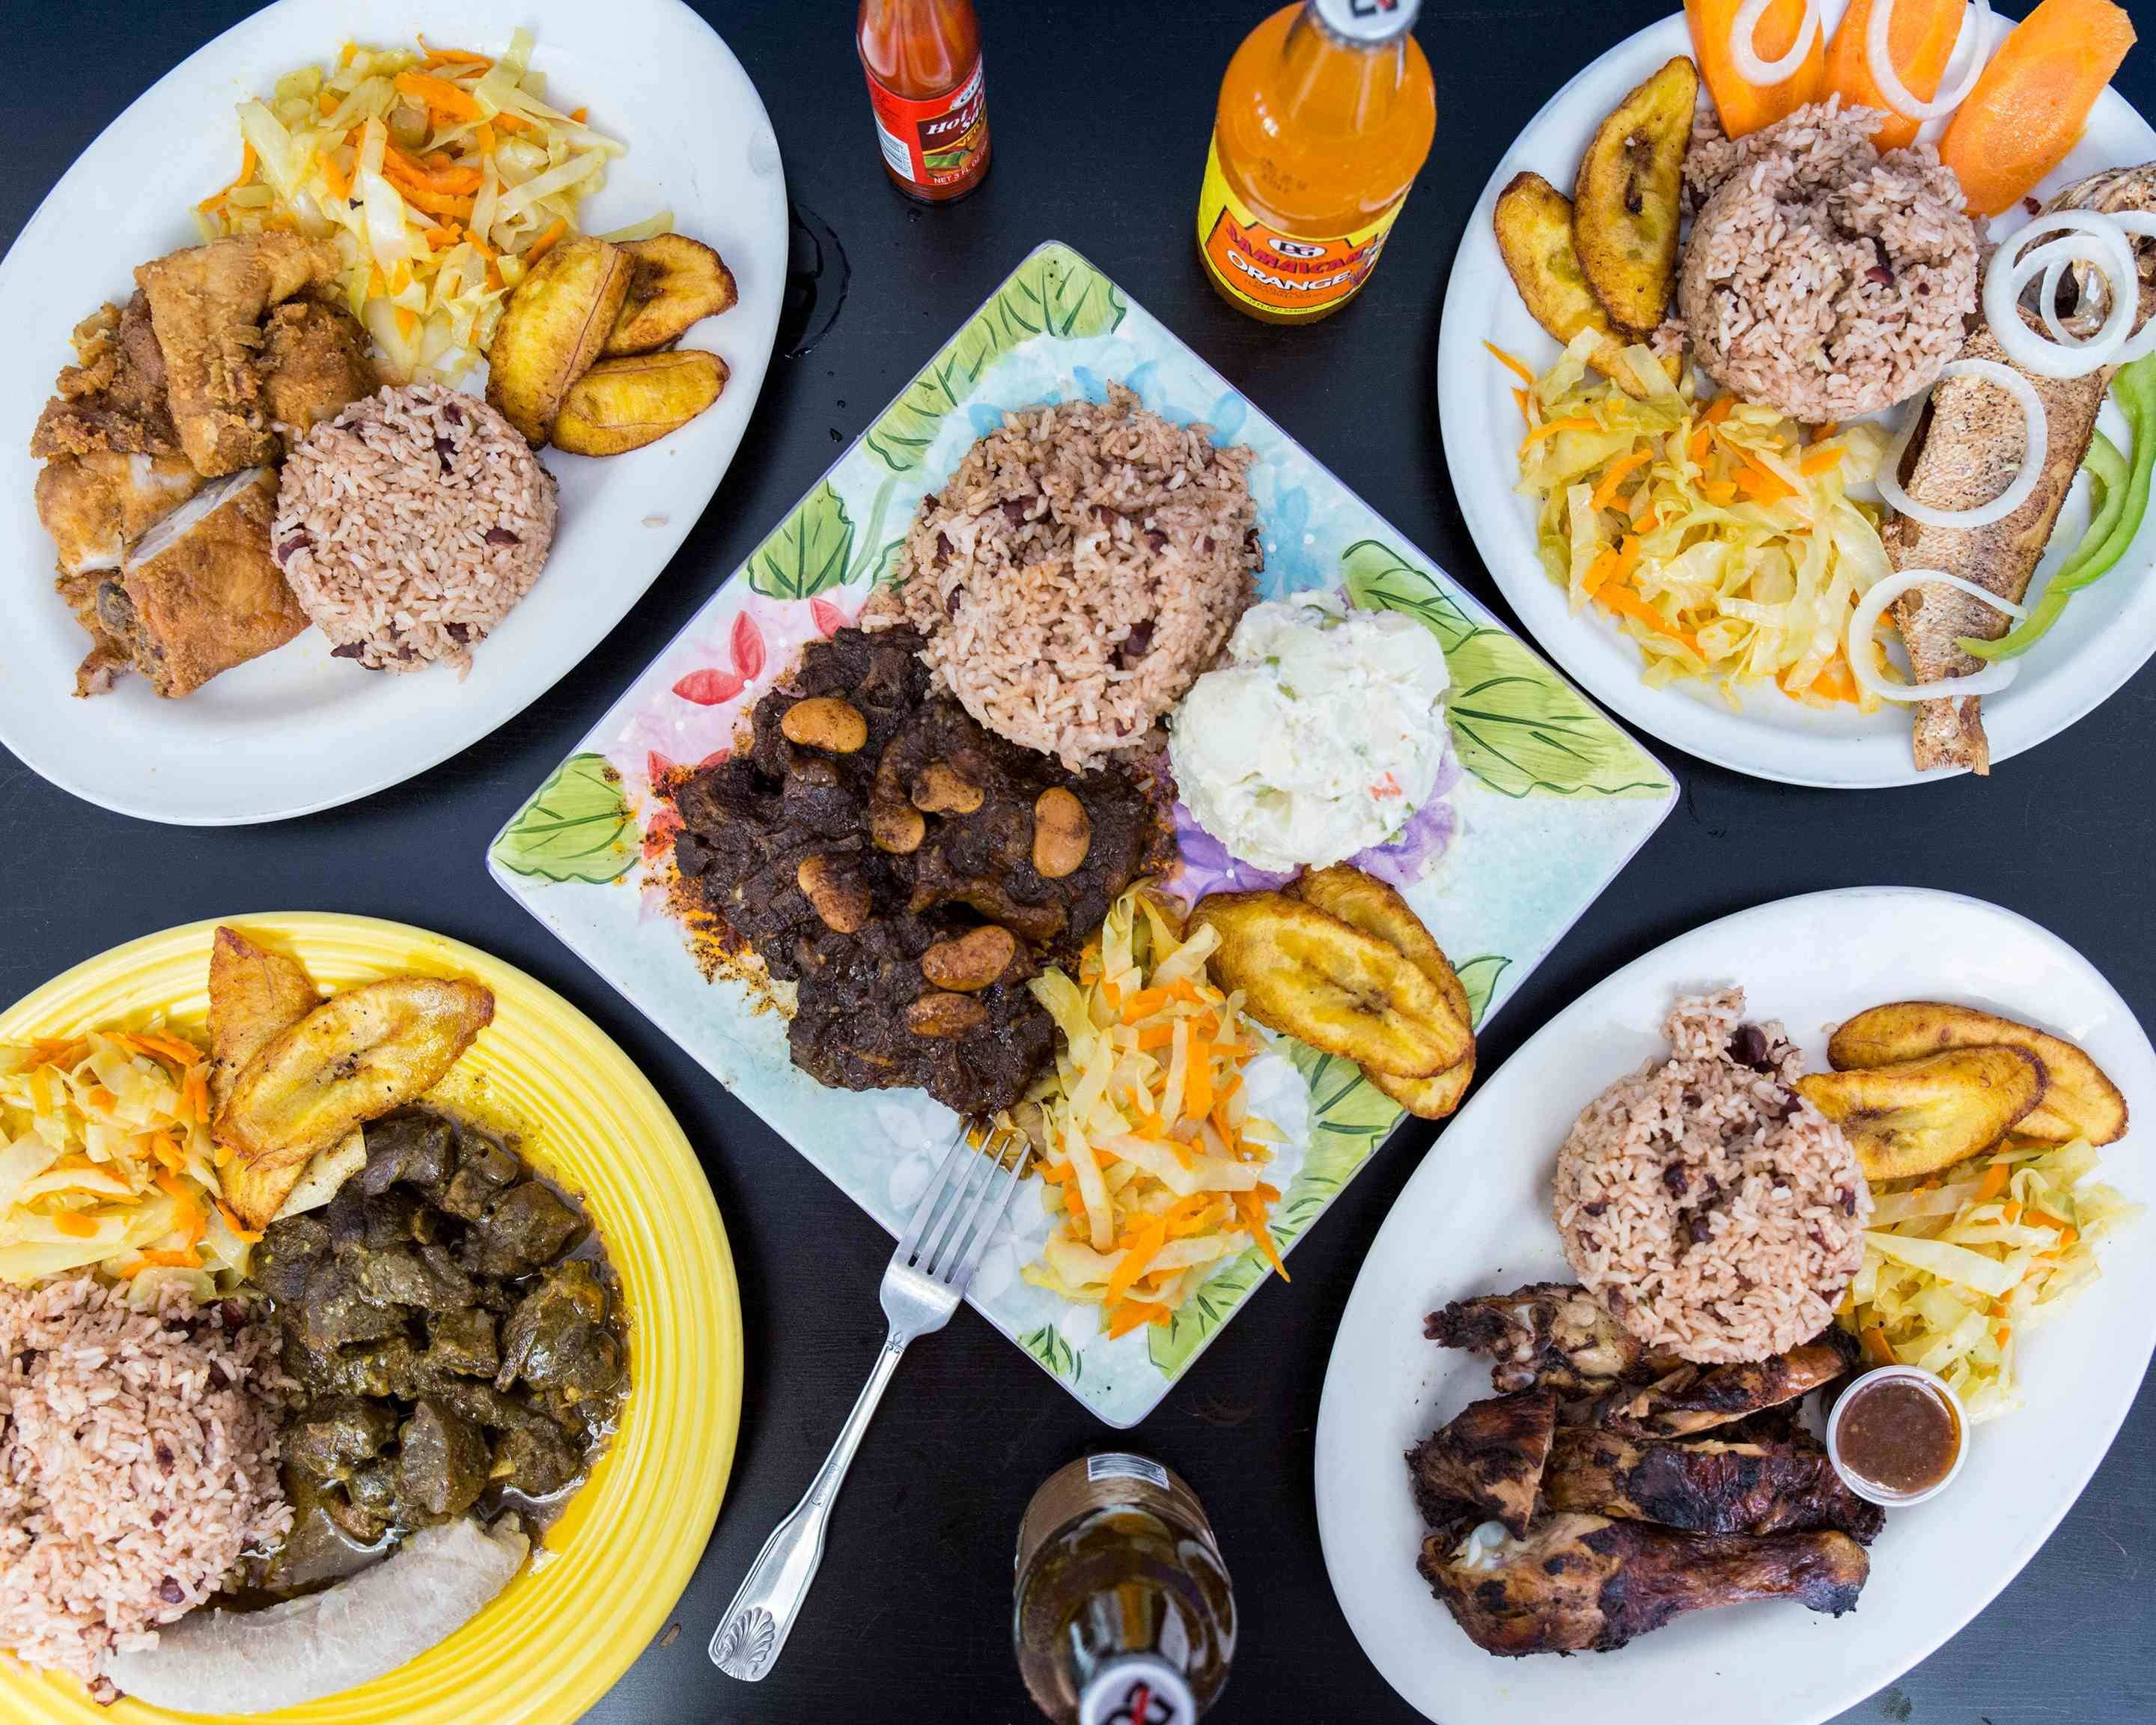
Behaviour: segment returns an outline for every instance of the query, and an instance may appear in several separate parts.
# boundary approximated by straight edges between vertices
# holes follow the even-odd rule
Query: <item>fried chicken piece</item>
[[[271,552],[270,531],[277,496],[277,474],[264,467],[213,484],[154,526],[131,552],[116,581],[109,572],[98,579],[95,597],[100,652],[119,648],[161,697],[184,696],[224,670],[283,645],[305,629],[308,619],[291,593]]]
[[[1869,1574],[1864,1548],[1842,1533],[1828,1530],[1754,1537],[1683,1533],[1650,1525],[1568,1512],[1548,1517],[1523,1540],[1506,1535],[1490,1523],[1474,1525],[1472,1512],[1425,1539],[1418,1568],[1471,1640],[1498,1656],[1613,1650],[1691,1611],[1755,1599],[1792,1597],[1812,1609],[1838,1615],[1853,1608]]]
[[[1639,1373],[1645,1361],[1644,1347],[1583,1289],[1572,1284],[1536,1283],[1500,1294],[1455,1301],[1425,1318],[1425,1335],[1442,1345],[1486,1354],[1492,1359],[1491,1384],[1501,1393],[1540,1388],[1573,1391],[1604,1389]]]
[[[1883,1526],[1884,1511],[1855,1495],[1839,1477],[1824,1449],[1809,1440],[1770,1444],[1711,1441],[1692,1444],[1635,1438],[1609,1431],[1573,1428],[1556,1432],[1540,1481],[1548,1509],[1652,1522],[1692,1533],[1757,1534],[1831,1527],[1868,1545]]]
[[[33,492],[38,519],[54,542],[62,577],[119,568],[126,548],[162,516],[186,501],[205,481],[177,450],[158,454],[120,452],[108,448],[55,456],[41,467]]]
[[[31,437],[30,453],[40,459],[101,452],[177,456],[182,448],[167,404],[167,372],[146,296],[138,290],[124,308],[108,304],[76,326],[72,340],[80,362],[59,372],[55,394],[44,409]]]
[[[267,412],[262,359],[266,342],[262,322],[272,309],[335,275],[338,257],[333,241],[279,232],[231,235],[154,260],[136,269],[167,367],[168,405],[184,451],[199,471],[213,478],[275,459],[281,444]]]
[[[260,366],[266,417],[289,449],[316,424],[334,418],[349,403],[373,393],[380,385],[365,329],[340,305],[314,298],[300,298],[275,308],[266,322]]]
[[[1427,1522],[1443,1522],[1457,1516],[1463,1502],[1501,1522],[1516,1538],[1527,1535],[1555,1428],[1556,1396],[1548,1390],[1529,1390],[1478,1401],[1406,1454],[1417,1505]]]

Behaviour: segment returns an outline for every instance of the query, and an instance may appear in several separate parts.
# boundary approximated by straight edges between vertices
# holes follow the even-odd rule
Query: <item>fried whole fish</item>
[[[2011,602],[2025,594],[2092,439],[2116,367],[2107,367],[2078,378],[2029,377],[2045,405],[2048,444],[2036,489],[2019,509],[1997,521],[1975,530],[1933,526],[1895,514],[1881,534],[1895,570],[1937,570],[1960,576]],[[1904,459],[1903,487],[1917,502],[1948,510],[1971,508],[2001,493],[2024,461],[2021,408],[2001,390],[1978,377],[1958,377],[1941,381],[1933,393],[1926,425]],[[1960,638],[1995,639],[2007,632],[2009,619],[1990,606],[1948,587],[1912,588],[1893,609],[1917,682],[1974,673],[1984,665],[1958,646]],[[1912,752],[1918,770],[1964,767],[1981,776],[1989,770],[1989,745],[1981,721],[1979,696],[1962,696],[1916,704]],[[2065,189],[2047,207],[2112,212],[2156,210],[2156,163],[2096,175]],[[2156,315],[2156,253],[2143,243],[2135,247],[2141,281],[2139,318]],[[1979,325],[1958,357],[2012,365],[1989,327]],[[2023,321],[2041,336],[2041,318],[2024,307]]]

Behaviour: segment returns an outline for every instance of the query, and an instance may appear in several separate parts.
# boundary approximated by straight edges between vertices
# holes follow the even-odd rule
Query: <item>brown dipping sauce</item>
[[[1850,1392],[1849,1404],[1838,1418],[1837,1445],[1842,1461],[1867,1481],[1897,1495],[1916,1495],[1938,1485],[1952,1470],[1963,1441],[1959,1420],[1946,1399],[1928,1384],[1905,1378],[1887,1378],[1861,1384]]]

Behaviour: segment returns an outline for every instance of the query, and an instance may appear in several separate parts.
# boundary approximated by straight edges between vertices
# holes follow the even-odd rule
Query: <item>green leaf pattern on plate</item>
[[[1281,1036],[1272,1044],[1303,1076],[1310,1091],[1310,1142],[1302,1165],[1272,1211],[1270,1225],[1276,1244],[1283,1252],[1318,1215],[1404,1116],[1398,1105],[1368,1082],[1354,1064]],[[1271,1273],[1269,1260],[1255,1245],[1195,1288],[1168,1323],[1148,1330],[1148,1356],[1163,1373],[1174,1378],[1254,1286]]]
[[[1053,1325],[1044,1325],[1017,1337],[1019,1345],[1054,1375],[1074,1385],[1082,1374],[1083,1358]]]
[[[1359,608],[1394,609],[1415,617],[1436,634],[1445,653],[1453,685],[1446,700],[1447,717],[1463,766],[1492,789],[1507,796],[1662,796],[1671,785],[1619,728],[1594,709],[1520,641],[1501,629],[1478,624],[1441,590],[1434,578],[1378,542],[1365,540],[1352,544],[1341,556],[1343,580],[1352,603]]]
[[[948,418],[957,412],[983,372],[1007,352],[1035,336],[1073,339],[1105,335],[1118,328],[1128,310],[1122,295],[1109,280],[1066,248],[1047,247],[1027,261],[927,367],[863,439],[867,449],[895,474],[917,469]]]
[[[753,590],[767,597],[785,600],[800,600],[845,583],[853,547],[855,529],[841,498],[826,479],[783,521],[748,560],[748,582]]]
[[[1459,963],[1455,969],[1468,997],[1474,1026],[1479,1028],[1486,1014],[1498,979],[1511,963],[1510,958],[1495,954],[1485,955]]]
[[[572,756],[552,775],[496,840],[493,854],[504,867],[519,875],[557,882],[573,880],[603,885],[626,874],[636,856],[634,819],[618,773],[600,753],[585,752]]]

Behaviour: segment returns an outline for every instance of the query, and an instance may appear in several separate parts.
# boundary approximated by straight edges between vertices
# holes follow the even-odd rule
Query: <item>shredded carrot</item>
[[[349,202],[351,198],[351,182],[347,175],[326,155],[321,158],[321,170],[333,197],[341,201]]]
[[[483,73],[491,68],[494,63],[490,58],[479,54],[459,49],[434,47],[427,44],[423,34],[418,38],[428,65],[451,64],[471,67]]]
[[[1210,1070],[1213,1055],[1210,1043],[1194,1038],[1188,1053],[1188,1070],[1184,1089],[1183,1106],[1187,1117],[1201,1120],[1212,1111],[1214,1089]]]
[[[1757,459],[1747,450],[1738,452],[1740,465],[1735,480],[1738,490],[1748,498],[1770,503],[1798,495],[1797,489]]]
[[[1614,506],[1622,481],[1652,459],[1652,449],[1640,449],[1619,457],[1610,463],[1590,498],[1590,509],[1599,511]]]
[[[91,1218],[72,1210],[59,1210],[49,1213],[47,1219],[56,1231],[65,1236],[79,1239],[93,1238],[99,1233],[98,1224]]]
[[[527,129],[528,122],[520,116],[511,113],[505,110],[498,112],[493,116],[490,123],[498,130],[515,133]]]
[[[203,1261],[198,1253],[191,1246],[182,1250],[173,1250],[143,1249],[141,1253],[144,1266],[153,1266],[198,1269],[203,1267]]]
[[[1593,419],[1580,416],[1568,416],[1543,422],[1529,431],[1519,446],[1519,452],[1523,454],[1537,443],[1563,431],[1594,431],[1600,429]]]
[[[1813,477],[1835,470],[1841,465],[1846,452],[1845,446],[1837,443],[1816,444],[1799,461],[1799,472],[1806,477]]]
[[[117,1036],[114,1039],[143,1053],[171,1060],[184,1069],[198,1065],[203,1058],[202,1050],[191,1043],[178,1038],[142,1033],[133,1033]]]
[[[2066,1230],[2071,1225],[2064,1219],[2043,1210],[2032,1208],[2024,1209],[2022,1219],[2033,1224],[2058,1230]]]
[[[1535,424],[1529,405],[1529,393],[1527,390],[1516,388],[1511,393],[1525,424],[1531,428]]]
[[[214,1200],[218,1212],[228,1230],[241,1241],[250,1244],[259,1242],[262,1237],[262,1230],[249,1230],[231,1210],[220,1200]]]
[[[341,104],[341,100],[337,93],[326,88],[318,93],[316,105],[318,115],[324,119],[335,113]]]
[[[1702,423],[1710,427],[1718,426],[1729,416],[1737,401],[1733,394],[1725,393],[1717,398],[1706,409],[1702,417]]]
[[[1482,344],[1491,355],[1520,377],[1529,388],[1532,388],[1538,380],[1532,368],[1518,357],[1485,340]]]
[[[357,49],[355,41],[347,40],[340,49],[338,61],[340,68],[348,67],[356,57]]]
[[[1265,1205],[1253,1191],[1235,1194],[1235,1202],[1238,1211],[1255,1242],[1269,1260],[1273,1269],[1283,1281],[1291,1281],[1265,1220]]]
[[[2004,1348],[2009,1342],[2012,1333],[2010,1325],[2000,1324],[1993,1332],[1993,1340],[1998,1346]]]
[[[1623,616],[1629,617],[1685,646],[1697,655],[1702,652],[1697,636],[1669,622],[1660,613],[1630,589],[1612,582],[1605,584],[1596,596],[1597,602]]]
[[[1171,1315],[1168,1307],[1126,1299],[1117,1307],[1108,1325],[1107,1334],[1111,1340],[1146,1325],[1167,1323]]]
[[[1897,1363],[1897,1357],[1882,1326],[1874,1326],[1864,1329],[1861,1337],[1862,1348],[1866,1356],[1879,1365],[1890,1365]]]
[[[1709,500],[1719,505],[1726,506],[1734,501],[1737,495],[1737,486],[1730,480],[1706,480],[1702,482],[1700,489]]]
[[[2008,1164],[2003,1162],[1994,1162],[1987,1169],[1978,1188],[1974,1201],[1980,1203],[1986,1202],[1997,1197],[2006,1189],[2011,1176]]]
[[[478,121],[485,117],[474,96],[460,86],[429,73],[408,71],[399,74],[393,81],[395,89],[432,110],[438,110],[459,121]]]
[[[1139,1217],[1133,1221],[1121,1243],[1124,1255],[1110,1275],[1102,1302],[1111,1306],[1123,1297],[1166,1243],[1167,1233],[1164,1217],[1156,1214]]]
[[[2010,1224],[2018,1224],[2023,1214],[2023,1205],[2017,1200],[2009,1200],[2002,1208],[2002,1219]]]
[[[574,123],[580,126],[588,121],[588,107],[581,106],[571,111],[567,117]]]

